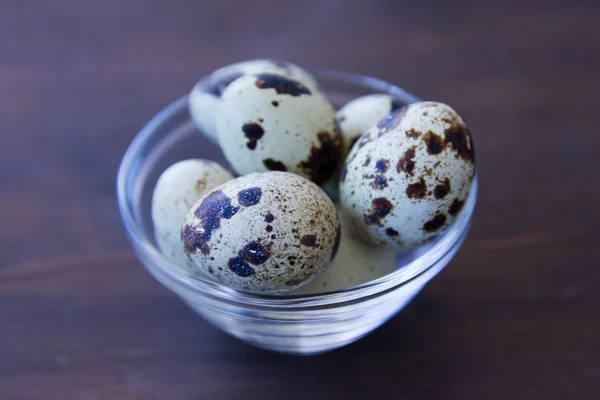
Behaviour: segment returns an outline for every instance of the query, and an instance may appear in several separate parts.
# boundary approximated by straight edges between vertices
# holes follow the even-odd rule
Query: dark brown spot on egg
[[[369,184],[371,188],[378,190],[382,190],[386,187],[388,186],[387,180],[384,176],[380,175],[368,175],[364,177],[372,177],[373,181]]]
[[[441,153],[444,147],[444,142],[440,136],[431,131],[429,131],[424,135],[423,139],[426,145],[429,154],[434,155]]]
[[[279,102],[274,100],[271,102],[272,106],[277,107],[279,106]]]
[[[228,266],[232,272],[241,277],[250,277],[256,273],[255,269],[250,266],[242,257],[233,257],[228,262]]]
[[[393,237],[397,237],[399,234],[399,232],[394,229],[390,227],[389,227],[385,229],[385,234],[388,236]]]
[[[264,135],[264,130],[260,124],[254,123],[249,123],[243,125],[242,129],[245,135],[248,139],[247,145],[248,149],[252,150],[256,149],[258,140]]]
[[[316,247],[317,243],[317,236],[314,234],[310,235],[305,235],[300,238],[300,243],[305,246],[308,247]]]
[[[270,256],[270,254],[266,248],[259,243],[254,241],[246,245],[243,249],[239,251],[238,255],[245,261],[250,263],[254,265],[260,265],[266,262]]]
[[[266,229],[266,231],[270,233],[271,231],[272,233],[273,227],[271,225],[267,225],[265,229]]]
[[[384,159],[381,159],[377,161],[375,165],[376,170],[377,170],[382,173],[385,173],[389,167],[389,161]]]
[[[268,223],[269,223],[273,222],[275,218],[274,217],[271,213],[269,213],[265,216],[264,221]]]
[[[222,77],[218,79],[209,78],[204,82],[203,87],[204,91],[213,95],[220,98],[224,90],[234,81],[244,74],[237,72]]]
[[[209,265],[207,269],[210,274],[214,274],[214,269],[210,266]]]
[[[237,212],[239,209],[240,208],[236,207],[229,205],[230,206],[225,207],[222,212],[221,214],[223,218],[228,219],[232,218]]]
[[[428,221],[424,224],[423,229],[424,230],[428,232],[435,232],[439,230],[446,222],[446,215],[439,213],[438,212],[432,219]]]
[[[377,225],[381,226],[381,220],[389,214],[393,208],[393,204],[386,198],[382,197],[383,198],[377,198],[372,200],[372,205],[371,214],[365,216],[364,218],[366,225]]]
[[[411,128],[405,132],[406,137],[409,138],[413,139],[417,139],[420,137],[421,133],[413,128]]]
[[[287,171],[287,168],[283,162],[279,161],[269,158],[263,160],[263,163],[268,170],[275,171]]]
[[[311,92],[308,88],[298,81],[284,77],[284,76],[273,74],[261,74],[257,76],[255,84],[259,89],[274,89],[277,94],[284,94],[296,97],[303,95],[311,95]]]
[[[398,173],[403,172],[410,176],[413,176],[413,172],[415,165],[414,157],[416,153],[415,150],[415,146],[413,146],[408,149],[400,159],[397,164],[396,168]]]
[[[442,199],[449,193],[451,188],[450,186],[450,182],[448,178],[445,178],[444,182],[437,184],[434,189],[434,195],[436,199]]]
[[[409,198],[416,199],[421,199],[425,197],[427,193],[427,189],[426,184],[423,178],[421,178],[419,182],[414,183],[407,186],[406,193]]]
[[[379,137],[383,136],[398,126],[406,114],[408,107],[403,107],[399,109],[392,112],[387,116],[377,123],[377,127],[379,130]]]
[[[200,221],[200,229],[195,228],[188,225],[182,228],[181,237],[185,251],[189,254],[193,254],[199,249],[204,254],[209,254],[210,250],[207,243],[210,241],[213,231],[219,228],[221,218],[231,218],[238,210],[233,211],[231,207],[231,199],[225,195],[222,191],[218,190],[208,194],[194,212],[194,214]]]
[[[341,114],[338,118],[338,122],[342,123],[343,122],[346,120],[346,117],[342,115]]]
[[[341,150],[341,136],[337,127],[333,133],[327,132],[318,132],[317,137],[320,145],[312,147],[307,160],[301,161],[298,165],[310,178],[315,183],[320,184],[326,181],[335,171]]]
[[[373,179],[369,186],[377,190],[381,190],[388,186],[387,180],[384,175],[387,171],[389,167],[389,160],[381,159],[376,161],[374,166],[375,170],[375,174],[363,174],[363,178],[368,179]],[[368,166],[372,158],[368,157],[363,166]]]
[[[201,246],[196,243],[195,233],[193,228],[187,224],[182,228],[180,237],[183,243],[184,249],[186,253],[190,254],[194,253]]]
[[[445,143],[450,144],[452,148],[457,154],[457,156],[472,163],[475,163],[474,151],[470,132],[466,125],[458,122],[459,121],[453,121],[450,127],[446,129],[444,133],[445,137]]]
[[[252,188],[248,188],[243,190],[238,193],[238,200],[240,205],[248,207],[253,206],[259,203],[262,195],[262,190],[257,187]]]
[[[464,201],[463,201],[456,199],[451,203],[451,204],[448,211],[450,215],[455,216],[461,211],[464,205]]]

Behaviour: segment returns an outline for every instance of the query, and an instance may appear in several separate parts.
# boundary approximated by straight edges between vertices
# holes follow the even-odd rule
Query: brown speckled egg
[[[233,178],[233,175],[218,164],[212,161],[197,159],[188,159],[173,164],[161,174],[154,189],[152,200],[151,213],[157,245],[164,255],[187,272],[193,272],[197,270],[191,263],[182,248],[180,238],[180,232],[182,223],[191,206],[201,197],[215,187]]]
[[[312,75],[298,66],[285,61],[266,59],[258,59],[235,63],[218,69],[211,74],[200,80],[193,88],[188,98],[188,104],[191,117],[198,128],[214,143],[218,143],[215,116],[219,99],[227,86],[236,79],[242,76],[263,73],[276,73],[291,78],[297,78],[309,83],[311,86],[318,87],[318,83]]]
[[[181,232],[181,238],[185,251],[198,268],[218,281],[235,289],[256,293],[283,293],[305,285],[320,275],[335,257],[340,239],[340,224],[334,204],[319,187],[310,181],[295,174],[274,171],[247,175],[228,182],[216,188],[193,205],[186,217]]]
[[[446,228],[460,211],[469,193],[475,173],[474,149],[469,129],[461,117],[449,105],[433,102],[422,102],[409,105],[392,113],[360,137],[347,159],[340,178],[340,201],[371,242],[389,245],[399,249],[410,249],[429,241]]]
[[[217,130],[221,147],[227,159],[239,175],[270,170],[293,172],[320,184],[333,175],[339,159],[342,144],[334,110],[325,95],[308,83],[273,74],[260,74],[255,76],[244,76],[235,81],[223,92],[217,112]]]

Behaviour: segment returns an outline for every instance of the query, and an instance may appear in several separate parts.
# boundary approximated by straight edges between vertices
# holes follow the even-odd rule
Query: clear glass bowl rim
[[[381,278],[350,288],[321,294],[299,295],[267,295],[239,292],[221,284],[184,273],[161,253],[144,234],[136,220],[133,200],[128,194],[128,184],[134,185],[135,177],[131,172],[138,173],[144,158],[143,150],[156,132],[177,113],[187,106],[187,94],[170,104],[155,115],[136,135],[126,150],[119,167],[117,177],[117,199],[119,211],[127,234],[139,258],[151,261],[151,267],[140,260],[147,268],[151,268],[173,283],[190,292],[219,301],[250,308],[274,311],[278,309],[288,311],[321,308],[340,307],[385,294],[417,278],[435,266],[437,262],[461,244],[468,231],[477,196],[478,184],[477,173],[473,180],[471,191],[463,209],[451,226],[460,228],[449,230],[424,254],[398,270]],[[377,78],[337,70],[313,69],[309,71],[318,79],[358,85],[376,91],[390,94],[409,104],[422,100],[399,87]]]

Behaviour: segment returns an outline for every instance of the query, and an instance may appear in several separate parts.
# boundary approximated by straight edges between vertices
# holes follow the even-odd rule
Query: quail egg
[[[375,280],[395,271],[397,266],[395,250],[387,247],[375,247],[364,241],[357,232],[346,210],[337,205],[337,209],[341,224],[341,238],[338,252],[333,262],[322,275],[306,286],[293,293],[298,294],[314,294],[345,289]]]
[[[236,289],[257,293],[283,293],[304,286],[321,274],[337,254],[341,234],[339,219],[334,205],[322,190],[312,182],[297,175],[285,172],[270,171],[250,174],[230,181],[216,188],[194,204],[186,216],[181,232],[181,241],[186,252],[197,268],[222,283]]]
[[[474,149],[470,132],[462,118],[449,105],[433,102],[421,102],[407,106],[392,113],[360,137],[348,156],[340,178],[340,196],[342,205],[349,210],[353,219],[372,243],[386,244],[398,249],[411,249],[432,239],[451,223],[461,210],[470,190],[475,173]]]
[[[197,271],[183,250],[180,239],[180,231],[182,223],[191,206],[203,195],[217,186],[233,178],[232,174],[216,163],[211,161],[196,159],[188,159],[173,164],[161,174],[154,189],[152,198],[151,213],[157,245],[162,253],[169,259],[188,272],[193,272]]]
[[[223,93],[217,111],[216,124],[221,148],[234,170],[240,175],[264,171],[285,171],[298,174],[320,184],[333,175],[339,159],[342,144],[334,110],[326,97],[320,91],[301,81],[274,74],[260,74],[239,78],[229,85]]]
[[[300,79],[314,87],[319,86],[314,77],[303,69],[291,63],[283,61],[268,59],[257,59],[236,63],[220,68],[208,76],[200,80],[193,88],[189,95],[188,101],[188,105],[191,117],[198,128],[214,143],[218,143],[218,137],[216,131],[215,118],[217,106],[222,93],[227,86],[236,79],[242,76],[247,75],[263,73],[276,73],[288,77]]]

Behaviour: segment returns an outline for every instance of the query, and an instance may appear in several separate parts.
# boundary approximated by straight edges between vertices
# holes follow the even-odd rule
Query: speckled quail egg
[[[326,181],[335,171],[340,154],[342,144],[334,110],[326,97],[318,90],[300,81],[273,74],[261,74],[254,76],[246,76],[239,78],[227,87],[223,93],[217,112],[217,130],[222,151],[236,172],[241,175],[269,170],[293,172],[320,184]]]
[[[334,204],[319,187],[310,181],[297,175],[284,172],[271,171],[262,173],[254,173],[235,179],[217,187],[193,205],[186,217],[181,232],[181,240],[187,254],[198,268],[218,281],[233,288],[253,293],[282,293],[304,286],[321,274],[337,254],[341,232],[339,219]]]
[[[198,128],[214,143],[218,143],[218,137],[216,131],[215,118],[217,106],[220,97],[225,88],[236,79],[242,76],[263,73],[276,73],[287,77],[300,79],[304,82],[308,82],[312,87],[319,87],[318,83],[312,75],[303,69],[291,63],[283,61],[268,59],[257,59],[236,63],[220,68],[202,79],[195,85],[190,93],[188,100],[188,105],[191,117]]]
[[[350,211],[353,219],[371,242],[385,244],[401,249],[414,248],[432,239],[451,223],[462,208],[470,190],[475,173],[474,149],[470,132],[462,118],[449,105],[433,102],[420,102],[405,107],[392,113],[360,137],[348,156],[340,178],[340,196],[342,205]]]
[[[395,249],[387,247],[379,247],[373,246],[363,240],[356,230],[346,211],[342,207],[336,206],[341,224],[341,238],[338,252],[333,262],[322,275],[306,286],[292,293],[296,294],[313,294],[340,290],[360,285],[375,280],[395,271],[397,266]]]
[[[197,159],[188,159],[173,164],[161,174],[154,189],[152,198],[151,213],[157,245],[164,255],[187,272],[193,272],[197,271],[183,250],[180,239],[180,232],[182,223],[191,206],[201,197],[215,187],[233,178],[232,174],[215,162]]]
[[[346,157],[353,145],[360,136],[367,131],[374,125],[392,112],[406,105],[398,99],[386,94],[381,93],[362,96],[354,99],[347,103],[337,112],[337,116],[344,143],[344,151],[343,156]]]

